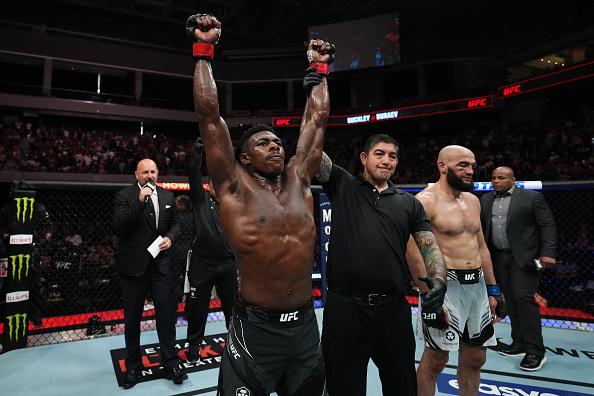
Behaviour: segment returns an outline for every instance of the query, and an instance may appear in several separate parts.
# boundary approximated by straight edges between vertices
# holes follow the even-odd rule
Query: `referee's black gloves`
[[[425,276],[426,277],[419,277],[420,280],[426,283],[429,289],[428,293],[421,294],[421,317],[427,326],[443,330],[447,329],[449,326],[449,322],[446,317],[446,313],[442,307],[447,289],[447,285],[442,279]]]

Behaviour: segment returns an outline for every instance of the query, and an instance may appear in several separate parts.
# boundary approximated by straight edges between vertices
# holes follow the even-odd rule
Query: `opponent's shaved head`
[[[507,166],[501,166],[496,168],[493,171],[494,174],[497,170],[497,172],[501,172],[506,175],[510,177],[515,177],[513,169]]]
[[[450,145],[442,148],[439,153],[437,161],[446,163],[452,161],[454,158],[462,156],[473,156],[474,158],[474,154],[472,151],[465,147],[457,145]]]
[[[475,155],[472,151],[465,147],[457,145],[449,145],[440,150],[437,161],[437,165],[440,175],[440,181],[442,180],[454,189],[460,191],[472,191],[474,187],[472,179],[476,165]]]

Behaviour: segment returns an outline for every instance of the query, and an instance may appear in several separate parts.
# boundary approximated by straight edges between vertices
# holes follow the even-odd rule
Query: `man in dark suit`
[[[120,279],[124,310],[126,353],[126,370],[123,387],[127,390],[136,384],[138,374],[142,368],[140,346],[140,324],[147,290],[150,290],[155,306],[157,331],[160,343],[161,361],[167,378],[180,385],[186,377],[179,365],[175,348],[175,330],[177,303],[175,288],[178,274],[182,271],[174,266],[175,261],[169,249],[179,232],[179,225],[173,193],[155,185],[158,177],[158,170],[155,162],[149,159],[143,159],[138,163],[135,175],[138,182],[117,192],[114,202],[114,228],[120,242],[117,264]],[[160,235],[162,239],[159,245],[159,251],[155,258],[146,250]]]
[[[509,346],[500,348],[499,353],[508,356],[524,356],[520,364],[521,369],[531,371],[539,370],[546,360],[543,342],[539,309],[534,298],[543,267],[555,265],[557,233],[552,213],[541,193],[516,187],[514,174],[511,168],[503,166],[495,169],[492,173],[492,181],[494,192],[488,193],[481,197],[481,220],[484,232],[493,260],[495,272],[506,300],[512,328],[511,334],[513,342]]]

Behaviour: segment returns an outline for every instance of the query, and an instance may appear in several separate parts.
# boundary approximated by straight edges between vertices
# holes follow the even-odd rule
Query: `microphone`
[[[143,187],[143,188],[148,187],[152,191],[154,192],[156,187],[151,179],[149,179],[145,184]],[[147,203],[150,198],[150,195],[146,195],[148,196],[145,196],[145,204]]]

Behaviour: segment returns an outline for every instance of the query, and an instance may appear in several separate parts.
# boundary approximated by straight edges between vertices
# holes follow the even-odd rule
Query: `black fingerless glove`
[[[213,16],[209,14],[194,14],[196,15],[192,15],[187,19],[186,24],[186,33],[188,36],[192,41],[196,41],[196,39],[194,35],[194,31],[197,27],[196,19],[205,16]]]
[[[447,285],[442,279],[438,278],[433,278],[427,276],[423,277],[419,277],[418,279],[426,283],[429,290],[423,297],[424,301],[422,305],[423,310],[427,312],[437,312],[438,310],[443,304],[447,290]]]
[[[198,42],[194,34],[195,29],[198,28],[197,19],[206,16],[213,16],[209,14],[194,14],[187,18],[185,29],[186,27],[186,33],[190,38],[193,42],[192,50],[192,54],[195,60],[206,60],[212,62],[214,55],[214,46],[218,41],[214,43],[206,42]],[[220,36],[220,28],[219,30],[219,38]]]
[[[306,72],[307,73],[303,80],[303,86],[307,97],[309,96],[314,86],[315,86],[321,83],[324,76],[316,71],[316,70],[312,68],[308,68]]]

